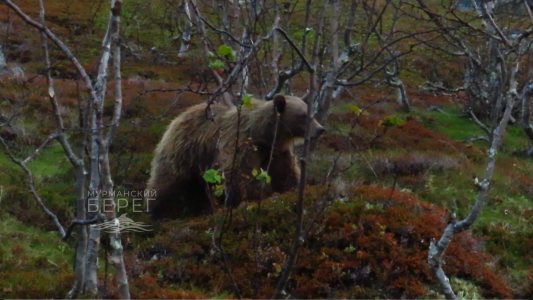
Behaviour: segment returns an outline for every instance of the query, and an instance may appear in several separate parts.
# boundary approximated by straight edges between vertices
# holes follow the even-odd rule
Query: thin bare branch
[[[22,161],[23,164],[26,164],[32,160],[53,140],[57,138],[60,134],[56,132],[54,133],[53,133],[36,149],[32,154]]]
[[[310,126],[313,113],[313,109],[315,98],[315,68],[313,67],[308,71],[310,72],[308,105],[307,110],[307,115],[305,131],[304,150],[300,160],[300,170],[301,170],[298,190],[297,215],[297,219],[295,225],[295,230],[292,247],[288,257],[283,265],[279,280],[277,284],[276,289],[272,297],[274,299],[281,298],[285,293],[285,288],[289,279],[299,251],[303,244],[304,240],[303,224],[304,206],[304,202],[307,174],[307,160],[309,156],[310,146]],[[316,35],[313,50],[313,58],[318,57],[318,38]],[[320,30],[317,30],[317,35],[321,30],[321,21],[317,26]]]
[[[83,226],[95,224],[98,222],[98,218],[103,214],[98,214],[98,215],[91,219],[85,220],[73,220],[62,239],[65,241],[69,239],[73,231],[77,225],[85,225]]]
[[[288,71],[283,72],[279,74],[273,74],[279,78],[275,81],[276,85],[274,87],[266,96],[266,100],[272,100],[276,94],[280,92],[284,84],[293,77],[298,74],[303,70],[304,65],[304,61],[302,59],[297,66]],[[307,36],[310,31],[308,27],[310,17],[311,5],[311,0],[307,0],[306,7],[306,12],[304,26],[305,30],[302,39],[302,48],[300,53],[305,53],[307,42]],[[294,44],[293,42],[291,46]],[[293,46],[294,50],[295,46]]]
[[[24,162],[19,160],[15,158],[11,152],[9,147],[4,139],[0,137],[0,143],[4,146],[4,151],[11,161],[20,167],[26,174],[28,178],[27,186],[31,193],[37,203],[46,214],[51,217],[59,231],[61,236],[65,236],[65,232],[63,227],[59,221],[58,217],[46,206],[37,192],[35,188],[34,178],[33,174],[30,169],[26,166]]]
[[[469,111],[468,114],[477,125],[489,136],[491,135],[491,133],[488,127],[477,118],[475,114],[471,111]]]

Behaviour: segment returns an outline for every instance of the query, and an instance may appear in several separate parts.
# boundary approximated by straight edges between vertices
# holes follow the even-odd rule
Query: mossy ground
[[[0,297],[5,298],[15,297],[20,298],[54,298],[67,293],[71,286],[73,279],[72,269],[73,247],[61,241],[59,234],[54,231],[45,231],[22,223],[6,213],[1,213],[0,218],[0,238],[2,242],[0,246],[0,278],[2,285],[0,292]]]

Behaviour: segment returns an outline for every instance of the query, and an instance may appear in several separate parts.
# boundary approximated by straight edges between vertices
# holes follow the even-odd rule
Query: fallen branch
[[[436,111],[443,114],[448,115],[447,113],[438,106],[434,105],[430,105],[430,107],[426,110],[431,111]]]
[[[467,139],[462,142],[465,143],[470,143],[476,141],[481,141],[479,140],[485,141],[489,143],[490,143],[490,138],[486,136],[476,136]]]

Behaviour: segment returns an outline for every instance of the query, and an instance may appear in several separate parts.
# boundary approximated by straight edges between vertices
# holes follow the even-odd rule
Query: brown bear
[[[242,200],[249,200],[243,183],[253,180],[253,170],[266,169],[271,179],[269,186],[271,192],[283,193],[297,186],[300,176],[300,170],[294,152],[294,145],[303,143],[307,113],[307,104],[301,99],[297,97],[277,95],[273,101],[263,101],[252,98],[250,105],[243,105],[240,109],[228,107],[224,105],[203,103],[188,108],[171,123],[156,148],[149,180],[147,186],[147,191],[155,191],[155,201],[147,201],[147,209],[154,219],[192,215],[212,212],[212,206],[209,187],[203,177],[205,171],[217,166],[225,176],[224,181],[226,188],[226,206],[236,207]],[[325,130],[313,117],[310,126],[311,139],[319,137]]]

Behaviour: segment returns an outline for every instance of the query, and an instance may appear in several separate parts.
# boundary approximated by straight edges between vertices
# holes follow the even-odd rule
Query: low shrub
[[[355,298],[387,297],[394,298],[412,298],[425,296],[429,285],[435,284],[427,264],[428,247],[431,239],[440,237],[446,224],[447,217],[444,211],[411,195],[382,189],[374,186],[346,187],[347,201],[324,202],[328,193],[328,187],[315,186],[308,188],[306,195],[306,228],[311,228],[299,253],[297,261],[286,291],[291,297],[302,298],[348,297]],[[229,217],[221,212],[210,217],[173,221],[163,224],[161,233],[149,241],[144,241],[138,246],[135,257],[129,257],[128,261],[135,269],[130,276],[158,276],[154,283],[159,289],[197,287],[207,296],[235,290],[227,272],[230,271],[243,297],[256,298],[271,297],[279,278],[281,267],[291,249],[294,229],[296,193],[288,193],[260,203],[254,203],[231,212],[231,224],[222,226],[228,229],[222,234],[221,249],[219,243],[221,223]],[[448,275],[473,282],[480,287],[482,296],[502,298],[511,297],[512,293],[505,281],[485,264],[492,258],[480,248],[481,240],[466,231],[455,237],[445,256],[445,270]],[[329,206],[322,214],[318,214],[325,203]],[[220,253],[220,249],[224,250],[224,258]]]

